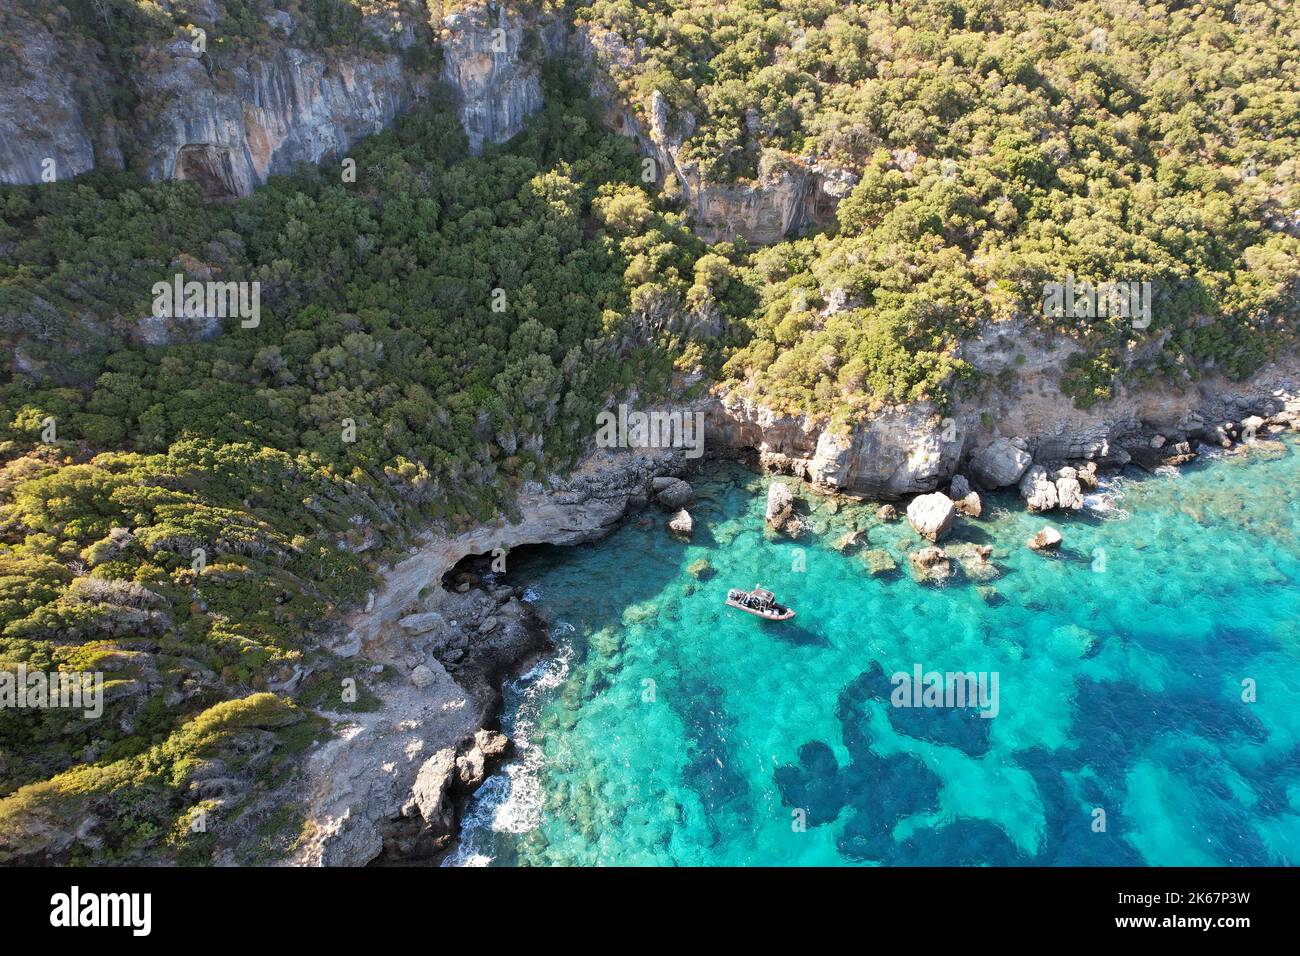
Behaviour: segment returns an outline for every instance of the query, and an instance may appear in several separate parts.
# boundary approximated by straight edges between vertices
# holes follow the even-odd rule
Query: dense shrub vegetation
[[[956,0],[847,4],[816,0],[599,0],[571,5],[581,24],[621,34],[632,54],[608,68],[635,109],[662,91],[684,136],[679,161],[697,164],[706,181],[748,182],[772,165],[844,167],[858,178],[829,228],[765,248],[701,242],[684,210],[643,182],[634,145],[602,128],[606,108],[579,95],[586,85],[558,72],[546,75],[546,107],[514,141],[472,159],[448,101],[439,99],[353,149],[355,181],[334,160],[281,177],[236,203],[206,204],[192,182],[146,182],[130,172],[99,171],[70,182],[0,189],[0,329],[13,365],[0,383],[0,669],[103,670],[110,703],[101,721],[62,711],[0,710],[0,862],[36,829],[49,853],[93,811],[102,858],[127,861],[147,852],[204,860],[212,839],[187,825],[217,764],[256,779],[243,807],[252,815],[293,784],[293,759],[321,730],[305,707],[373,707],[374,696],[336,704],[337,679],[362,672],[319,649],[321,636],[372,587],[374,570],[432,523],[454,530],[506,514],[522,482],[546,482],[577,460],[603,406],[633,386],[643,398],[665,392],[675,371],[698,372],[781,410],[851,420],[890,402],[948,399],[978,381],[963,344],[991,330],[1026,349],[1064,343],[1071,351],[1062,386],[1082,406],[1110,397],[1119,382],[1187,384],[1211,372],[1243,377],[1293,342],[1300,277],[1299,60],[1294,16],[1267,2],[1178,4]],[[48,12],[117,70],[145,40],[185,38],[192,6],[127,0],[72,0]],[[151,319],[153,284],[174,277],[260,283],[260,323]],[[1067,277],[1153,283],[1152,326],[1138,330],[1127,319],[1043,317],[1043,284]],[[396,5],[386,0],[293,0],[294,42],[321,48],[372,49],[365,21]],[[263,0],[221,0],[222,43],[252,48],[272,41]],[[137,106],[130,83],[85,94],[106,118],[128,116]],[[268,859],[288,849],[297,819],[254,819]]]
[[[1300,272],[1300,160],[1300,48],[1293,9],[1265,2],[1140,3],[1115,0],[1067,3],[940,0],[847,4],[825,0],[656,0],[594,0],[579,12],[585,23],[620,35],[630,54],[611,65],[625,95],[643,110],[655,90],[667,97],[683,142],[677,161],[696,164],[706,181],[747,180],[792,160],[846,167],[862,179],[838,210],[839,236],[762,251],[751,260],[757,286],[768,291],[750,346],[731,359],[730,374],[770,403],[789,410],[851,414],[880,402],[937,393],[962,370],[957,343],[982,323],[1023,315],[1078,339],[1083,349],[1064,385],[1082,405],[1110,396],[1118,371],[1182,384],[1212,368],[1238,377],[1251,371],[1293,333]],[[1069,275],[1096,281],[1152,281],[1153,324],[1139,335],[1121,318],[1042,320],[1043,284]],[[824,295],[832,292],[851,309],[826,320]]]
[[[316,635],[371,586],[373,568],[432,521],[454,528],[495,518],[522,480],[542,480],[574,461],[603,404],[633,383],[650,395],[679,362],[710,352],[693,330],[728,320],[712,289],[727,282],[727,269],[696,270],[703,247],[676,216],[658,211],[638,182],[640,165],[628,141],[601,131],[590,108],[555,82],[545,112],[507,149],[469,160],[459,123],[441,101],[355,149],[356,182],[344,182],[340,165],[303,169],[232,205],[206,205],[188,182],[144,183],[125,173],[95,173],[72,182],[0,191],[0,309],[5,337],[23,373],[0,386],[0,664],[104,670],[113,704],[100,722],[51,711],[0,711],[0,785],[4,793],[82,762],[133,759],[175,737],[183,721],[222,698],[278,686],[311,654]],[[189,279],[256,280],[261,286],[260,324],[248,329],[231,317],[214,339],[174,321],[169,345],[144,345],[153,285],[178,273]]]

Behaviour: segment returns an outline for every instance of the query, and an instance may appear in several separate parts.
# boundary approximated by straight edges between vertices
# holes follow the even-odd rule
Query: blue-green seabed
[[[551,626],[558,653],[506,689],[505,726],[521,752],[474,797],[453,863],[507,865],[957,865],[1275,865],[1300,863],[1300,454],[1291,443],[1147,478],[1132,472],[1105,483],[1079,516],[1033,516],[1009,493],[987,497],[982,521],[959,519],[949,540],[990,544],[1002,577],[982,583],[956,576],[946,587],[918,586],[906,571],[905,553],[921,544],[905,522],[881,524],[874,509],[808,498],[810,531],[797,542],[764,535],[762,513],[767,479],[735,466],[718,465],[698,479],[693,542],[673,541],[656,512],[592,546],[512,554],[509,580],[528,584]],[[889,674],[924,670],[998,672],[999,714],[987,720],[969,710],[892,708]],[[727,588],[758,582],[799,610],[789,624],[768,624],[722,605]],[[899,562],[898,574],[872,578],[859,553],[839,554],[830,545],[855,525]],[[1065,535],[1059,557],[1029,552],[1023,541],[1049,521]],[[718,573],[699,582],[686,569],[701,557]]]

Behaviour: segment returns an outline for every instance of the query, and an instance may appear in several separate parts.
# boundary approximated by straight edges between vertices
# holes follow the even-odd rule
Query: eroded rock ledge
[[[1300,376],[1294,356],[1284,356],[1244,383],[1212,378],[1190,388],[1157,387],[1129,393],[1088,409],[1079,409],[1058,389],[1059,370],[1052,366],[1023,375],[1010,391],[989,391],[943,412],[927,402],[886,408],[843,429],[801,416],[778,415],[760,404],[732,395],[710,398],[691,406],[706,415],[706,447],[710,454],[737,455],[752,452],[766,469],[799,477],[825,490],[886,500],[935,491],[959,473],[970,475],[980,487],[995,488],[1018,483],[1033,463],[1055,473],[1065,465],[1093,463],[1107,469],[1132,463],[1148,469],[1189,460],[1194,442],[1220,446],[1252,418],[1300,411]]]

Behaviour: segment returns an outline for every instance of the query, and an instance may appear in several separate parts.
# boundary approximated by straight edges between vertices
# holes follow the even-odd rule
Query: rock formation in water
[[[955,515],[954,503],[946,495],[937,492],[916,496],[908,505],[907,514],[909,522],[916,533],[932,542],[936,541],[951,528]]]
[[[1026,546],[1035,551],[1050,551],[1058,549],[1062,541],[1061,533],[1050,526],[1046,526],[1026,541]]]
[[[789,488],[784,482],[774,481],[769,486],[764,515],[766,525],[777,531],[782,530],[793,514],[793,497]]]

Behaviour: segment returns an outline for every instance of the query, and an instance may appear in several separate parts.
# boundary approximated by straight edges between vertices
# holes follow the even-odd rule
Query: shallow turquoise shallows
[[[982,520],[959,519],[945,547],[961,541],[992,545],[996,580],[976,581],[960,573],[945,587],[918,585],[906,571],[906,553],[922,543],[904,522],[881,524],[873,508],[808,498],[808,531],[797,541],[765,535],[762,518],[767,479],[733,466],[717,466],[698,481],[694,541],[677,543],[656,513],[591,546],[511,555],[509,581],[525,585],[551,623],[557,653],[507,689],[504,727],[520,744],[520,755],[487,783],[470,806],[455,863],[655,865],[1300,864],[1300,456],[1295,447],[1260,447],[1248,456],[1229,456],[1148,478],[1132,473],[1103,483],[1078,516],[1033,516],[1011,493],[990,496]],[[925,671],[984,674],[991,718],[970,707],[895,707],[893,674]],[[722,604],[728,588],[758,583],[798,610],[789,624],[764,622]],[[1050,521],[1065,537],[1059,557],[1034,554],[1023,542]],[[889,551],[901,570],[873,578],[862,555],[868,548]],[[867,530],[864,548],[839,554],[832,546],[854,527]]]

